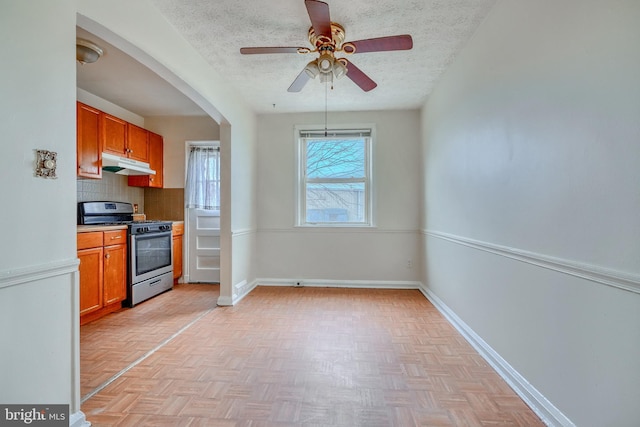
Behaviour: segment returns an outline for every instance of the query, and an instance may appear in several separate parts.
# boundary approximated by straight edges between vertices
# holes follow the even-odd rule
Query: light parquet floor
[[[209,310],[215,308],[219,292],[219,285],[197,284],[178,284],[170,291],[157,296],[138,305],[131,309],[124,309],[80,327],[80,375],[81,396],[84,398],[115,375],[154,349]]]
[[[543,426],[542,422],[425,298],[419,291],[321,288],[280,288],[258,287],[236,306],[205,310],[176,336],[83,403],[82,410],[94,426],[156,426],[277,427],[479,426]],[[100,369],[100,359],[82,362],[84,370]],[[162,304],[153,304],[168,318],[171,299]],[[112,346],[108,337],[90,346]],[[194,305],[202,304],[202,298],[194,291]],[[175,334],[173,324],[166,335]],[[181,293],[179,288],[166,295]],[[131,333],[131,340],[141,339]],[[89,345],[81,340],[81,347]]]

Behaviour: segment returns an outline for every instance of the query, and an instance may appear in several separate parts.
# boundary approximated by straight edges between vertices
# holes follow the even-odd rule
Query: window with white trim
[[[300,130],[298,144],[298,201],[297,224],[301,226],[372,226],[372,179],[371,175],[372,155],[372,129],[348,129],[346,130]]]

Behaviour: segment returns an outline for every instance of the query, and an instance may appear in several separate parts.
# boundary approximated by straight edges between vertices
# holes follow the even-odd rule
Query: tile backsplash
[[[148,188],[144,192],[145,206],[145,213],[149,219],[184,221],[184,189],[180,188],[168,188],[164,189]]]
[[[109,172],[103,170],[102,179],[95,179],[77,178],[77,202],[92,201],[111,201],[126,202],[138,205],[138,212],[145,214],[147,219],[180,221],[184,220],[184,189],[180,188],[158,189],[152,188],[128,187],[128,177]]]
[[[144,193],[145,189],[138,187],[129,187],[127,176],[115,174],[111,172],[103,171],[102,179],[95,179],[77,178],[77,202],[92,201],[109,201],[128,202],[134,204],[138,204],[139,212],[144,213],[145,208],[144,203],[145,198]]]

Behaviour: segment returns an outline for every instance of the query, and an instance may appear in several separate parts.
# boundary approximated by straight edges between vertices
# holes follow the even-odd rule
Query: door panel
[[[127,245],[117,245],[104,247],[104,275],[103,282],[104,290],[104,304],[106,305],[118,302],[124,300],[126,296],[127,268]]]
[[[220,220],[218,211],[210,211],[199,209],[188,209],[189,257],[189,282],[218,283],[220,280]]]
[[[80,316],[100,309],[103,305],[103,247],[96,248],[85,249],[77,251],[80,262],[79,268],[80,282]]]

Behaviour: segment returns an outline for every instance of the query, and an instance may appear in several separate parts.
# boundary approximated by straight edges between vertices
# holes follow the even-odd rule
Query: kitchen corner
[[[81,261],[81,324],[92,322],[112,312],[135,305],[131,300],[132,296],[121,285],[130,281],[129,253],[131,245],[127,225],[79,224],[78,228],[78,256]],[[102,180],[88,180],[78,179],[78,200],[81,205],[83,199],[123,201],[127,205],[131,206],[130,218],[135,224],[147,222],[159,222],[171,224],[169,243],[171,247],[172,271],[162,285],[164,291],[168,290],[179,281],[182,275],[183,238],[184,228],[183,189],[142,189],[128,186],[127,177],[104,171]],[[138,213],[134,213],[136,204]]]

